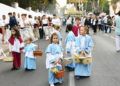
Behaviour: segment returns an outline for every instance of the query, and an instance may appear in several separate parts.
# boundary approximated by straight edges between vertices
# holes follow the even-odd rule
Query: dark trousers
[[[93,25],[92,28],[93,28],[93,32],[96,33],[97,33],[97,25]]]
[[[102,25],[100,24],[97,26],[99,27],[99,31],[103,31]]]
[[[41,28],[39,29],[40,39],[43,39],[44,35],[44,33],[43,28]]]
[[[108,30],[108,26],[106,24],[105,28],[105,32],[106,34]]]
[[[105,22],[104,25],[104,30],[106,34],[108,30],[108,26]]]
[[[111,26],[108,26],[109,33],[111,33]]]

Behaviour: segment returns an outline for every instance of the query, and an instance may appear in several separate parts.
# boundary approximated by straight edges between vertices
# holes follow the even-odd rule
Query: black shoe
[[[91,76],[80,76],[81,79],[89,78]]]
[[[80,80],[80,76],[75,76],[76,81],[77,80]]]
[[[25,68],[25,71],[31,71],[31,69]]]
[[[43,37],[40,37],[40,39],[43,39]]]
[[[71,71],[74,71],[74,68],[70,68],[67,70]]]
[[[120,52],[120,50],[115,51],[118,53]]]
[[[11,68],[11,70],[19,70],[21,68]]]
[[[62,82],[56,82],[58,83],[54,83],[54,85],[62,85],[64,83]]]
[[[11,70],[16,70],[16,68],[11,68]]]
[[[70,71],[74,71],[74,68],[73,68],[66,66],[67,70]]]

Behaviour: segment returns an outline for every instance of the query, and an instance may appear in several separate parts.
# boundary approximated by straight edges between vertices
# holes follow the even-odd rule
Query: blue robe
[[[59,39],[59,43],[61,47],[62,45],[62,36],[60,32],[58,30],[57,34]]]
[[[77,39],[76,37],[76,41],[75,44],[77,53],[80,53],[81,51],[85,51],[90,54],[92,50],[93,46],[93,41],[91,37],[92,36],[86,35],[87,36],[82,36],[80,35]],[[75,76],[90,76],[91,74],[91,65],[93,64],[85,64],[75,63]]]
[[[67,36],[65,40],[66,50],[66,52],[68,52],[72,53],[72,48],[73,50],[74,46],[72,43],[71,46],[69,44],[72,42],[75,42],[75,36],[73,32],[71,31],[70,31]],[[67,45],[69,45],[69,46],[68,48]]]
[[[32,43],[31,44],[27,44],[24,50],[25,54],[25,57],[24,68],[31,69],[36,69],[36,59],[33,54],[33,50],[34,52],[36,48],[36,45]]]
[[[53,72],[52,73],[51,68],[53,68],[54,67],[53,62],[60,58],[61,56],[62,58],[61,54],[63,51],[62,52],[62,47],[58,44],[57,44],[51,43],[53,44],[49,44],[45,52],[46,52],[47,57],[46,60],[46,67],[48,70],[48,78],[49,84],[54,84],[60,82],[58,83],[62,83],[63,79],[62,78],[60,79],[55,78],[55,76]],[[62,66],[60,65],[55,66],[59,69],[57,70],[61,70],[62,68]]]
[[[67,36],[65,40],[66,50],[67,57],[72,57],[73,51],[74,53],[75,43],[75,36],[73,32],[71,31],[70,31]],[[75,67],[74,61],[73,63],[66,65],[66,67],[73,68]]]

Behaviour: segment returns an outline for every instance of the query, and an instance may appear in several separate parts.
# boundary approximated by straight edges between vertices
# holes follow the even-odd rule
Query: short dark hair
[[[53,14],[53,16],[56,16],[56,14]]]
[[[73,26],[71,25],[73,24],[68,24],[66,29],[69,31],[72,31]]]
[[[80,20],[80,18],[78,17],[76,17],[75,20]]]
[[[29,18],[32,18],[32,15],[28,15]]]
[[[27,14],[21,14],[21,16],[27,16]]]
[[[11,11],[9,14],[8,12],[8,15],[12,15]]]

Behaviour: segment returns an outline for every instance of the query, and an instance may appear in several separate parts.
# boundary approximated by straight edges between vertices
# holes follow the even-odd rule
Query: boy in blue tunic
[[[34,50],[35,52],[35,50],[37,46],[37,44],[36,46],[33,42],[32,44],[32,38],[28,38],[26,41],[26,45],[24,49],[25,54],[25,58],[24,67],[26,71],[29,70],[35,70],[36,68],[36,57],[34,57],[33,52]]]
[[[67,58],[71,58],[72,60],[72,56],[75,50],[75,36],[73,32],[72,31],[73,26],[70,24],[67,26],[68,33],[69,32],[65,40],[66,50],[66,52],[67,56],[66,54]],[[74,62],[71,63],[67,65],[66,66],[66,67],[69,71],[74,70],[74,66],[75,66]]]
[[[86,35],[87,30],[88,29],[83,26],[81,26],[80,30],[80,34],[76,39],[75,45],[77,54],[78,54],[82,52],[87,52],[85,53],[89,54],[90,57],[91,55],[91,54],[93,47],[93,41],[91,37],[91,35],[90,37],[87,33]],[[91,75],[91,64],[87,64],[75,63],[75,75],[76,79],[80,79],[80,76],[87,76],[87,77]]]
[[[55,83],[62,83],[63,79],[61,78],[57,78],[56,79],[55,74],[52,70],[53,68],[57,68],[57,70],[62,70],[61,60],[63,56],[63,53],[62,48],[59,44],[58,35],[55,33],[53,33],[51,37],[51,42],[48,46],[46,50],[46,58],[47,56],[46,61],[46,67],[48,70],[48,79],[50,86],[54,86]]]

